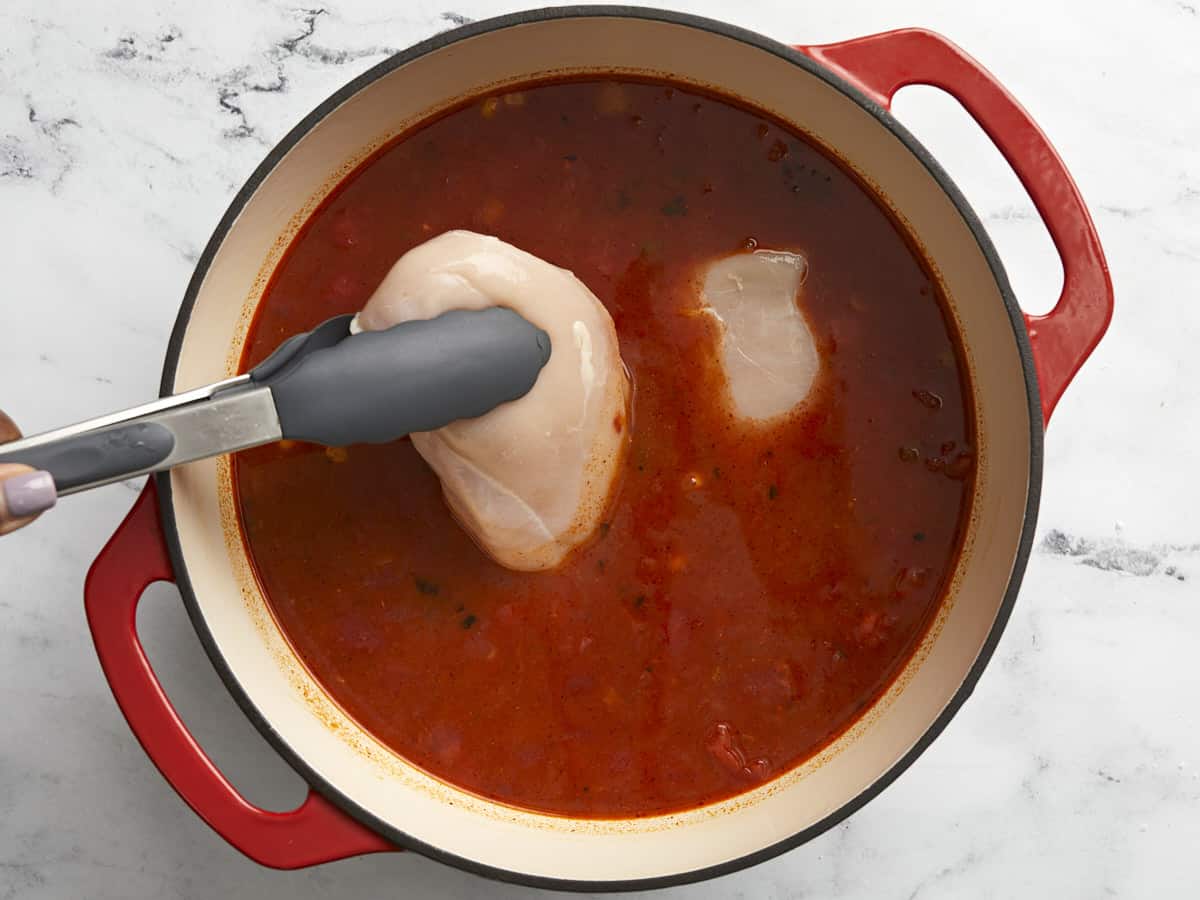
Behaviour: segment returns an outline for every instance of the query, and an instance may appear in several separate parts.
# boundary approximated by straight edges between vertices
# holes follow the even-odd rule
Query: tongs
[[[474,418],[528,393],[552,352],[549,336],[510,309],[497,307],[477,311],[455,310],[427,320],[405,322],[383,331],[352,333],[352,314],[335,317],[306,333],[289,338],[263,362],[244,374],[136,407],[0,446],[0,463],[22,463],[52,474],[59,497],[202,459],[287,439],[337,446],[390,442],[410,433],[434,430],[459,419]]]

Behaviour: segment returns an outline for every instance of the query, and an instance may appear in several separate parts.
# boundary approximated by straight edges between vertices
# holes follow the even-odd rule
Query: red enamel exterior
[[[1064,273],[1064,287],[1054,310],[1043,316],[1025,315],[1041,395],[1044,423],[1048,422],[1065,389],[1105,333],[1113,312],[1113,291],[1108,268],[1093,221],[1070,174],[1049,140],[1015,98],[981,65],[949,40],[924,29],[903,29],[829,45],[796,47],[859,88],[883,108],[889,108],[897,89],[917,83],[936,87],[955,97],[991,139],[1014,170],[1033,201],[1060,255]]]
[[[283,813],[261,810],[245,800],[215,767],[191,735],[166,696],[145,655],[136,631],[136,608],[147,586],[157,581],[172,581],[174,577],[160,524],[156,489],[152,479],[92,566],[85,585],[85,610],[100,662],[123,714],[151,760],[188,805],[229,843],[258,863],[278,869],[300,868],[360,854],[399,849],[348,816],[313,791],[297,809]]]
[[[288,813],[267,812],[248,803],[214,766],[180,720],[150,666],[136,633],[136,609],[145,588],[154,582],[175,579],[159,519],[156,488],[150,480],[131,511],[91,567],[84,591],[87,616],[101,664],[120,708],[147,754],[182,798],[221,836],[250,858],[266,866],[283,869],[299,868],[361,854],[400,849],[312,792],[301,806]],[[1009,93],[975,61],[948,40],[925,30],[899,30],[832,45],[796,47],[887,108],[898,88],[911,84],[934,85],[955,97],[977,121],[1013,167],[1035,203],[1063,260],[1064,289],[1055,309],[1045,316],[1026,316],[1046,422],[1070,380],[1100,340],[1112,316],[1113,296],[1108,270],[1092,220],[1064,164],[1036,124]]]

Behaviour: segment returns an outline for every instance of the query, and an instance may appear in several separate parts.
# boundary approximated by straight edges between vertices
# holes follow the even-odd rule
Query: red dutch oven
[[[165,777],[195,812],[237,849],[268,867],[297,868],[364,853],[406,848],[491,877],[536,885],[586,890],[647,888],[709,878],[764,860],[815,837],[858,809],[888,785],[934,740],[974,688],[1008,620],[1030,550],[1041,482],[1043,428],[1069,381],[1099,341],[1112,315],[1112,288],[1095,228],[1069,173],[1037,124],[988,72],[948,40],[924,30],[895,31],[831,45],[790,47],[719,22],[643,9],[574,7],[506,16],[444,33],[391,58],[348,84],[313,111],[272,151],[237,195],[198,262],[170,341],[161,384],[165,396],[233,374],[250,319],[280,254],[309,214],[346,174],[382,144],[465,97],[555,75],[651,75],[745,99],[828,147],[869,185],[925,249],[963,340],[977,420],[978,470],[966,540],[946,600],[917,653],[889,691],[844,735],[810,761],[745,795],[685,813],[630,820],[577,820],[505,807],[440,782],[388,751],[329,700],[283,639],[252,575],[232,505],[228,460],[197,462],[152,480],[92,567],[85,590],[88,620],[105,674],[134,734]],[[135,632],[135,610],[146,586],[160,580],[175,582],[206,651],[243,711],[312,788],[301,807],[283,814],[258,809],[239,795],[195,743],[160,687]],[[1032,197],[1061,257],[1065,286],[1048,316],[1022,315],[990,240],[974,212],[940,166],[887,110],[895,91],[908,84],[933,85],[956,97],[997,146]]]

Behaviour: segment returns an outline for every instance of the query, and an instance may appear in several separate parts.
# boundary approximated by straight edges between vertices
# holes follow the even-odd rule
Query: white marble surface
[[[848,822],[808,845],[750,871],[666,895],[757,898],[1196,897],[1200,887],[1200,670],[1200,480],[1194,472],[1200,428],[1200,125],[1200,10],[1192,0],[1018,0],[982,8],[955,0],[797,4],[785,0],[673,3],[789,40],[818,43],[903,25],[933,26],[975,53],[1026,103],[1064,154],[1095,214],[1112,268],[1119,303],[1110,336],[1062,402],[1049,436],[1039,542],[1012,623],[973,698],[933,748],[889,790]],[[305,11],[280,0],[76,3],[4,0],[0,18],[0,403],[30,432],[147,399],[155,393],[166,337],[198,252],[234,192],[273,142],[318,101],[381,57],[466,17],[479,18],[516,8],[503,0],[328,1]],[[133,740],[101,676],[82,615],[81,592],[86,566],[133,500],[133,490],[117,487],[72,499],[36,526],[0,543],[0,898],[321,897],[516,897],[524,890],[489,883],[406,853],[360,859],[289,874],[261,870],[226,846],[180,803]],[[199,648],[172,589],[160,586],[142,616],[143,633],[169,690],[201,740],[251,798],[280,809],[295,802],[303,788],[235,709]],[[919,89],[902,95],[897,111],[945,162],[987,222],[1025,304],[1045,309],[1062,276],[1030,203],[984,140],[943,97]]]

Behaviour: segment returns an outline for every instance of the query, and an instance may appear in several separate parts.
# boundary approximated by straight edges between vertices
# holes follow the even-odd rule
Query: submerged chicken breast
[[[602,304],[573,274],[495,238],[464,231],[443,234],[409,251],[397,262],[354,321],[356,330],[382,330],[408,320],[428,319],[452,309],[510,308],[551,335],[552,355],[529,394],[475,419],[461,420],[436,431],[411,435],[414,446],[438,476],[448,505],[476,542],[500,564],[515,570],[541,570],[554,567],[597,529],[604,515],[627,436],[629,385],[612,320]]]
[[[813,336],[799,305],[800,290],[808,270],[804,256],[784,251],[759,250],[718,259],[707,267],[701,278],[702,310],[716,318],[722,332],[721,357],[734,413],[743,419],[765,422],[793,411],[806,399],[820,368],[820,358]]]

